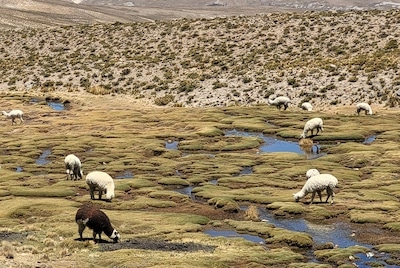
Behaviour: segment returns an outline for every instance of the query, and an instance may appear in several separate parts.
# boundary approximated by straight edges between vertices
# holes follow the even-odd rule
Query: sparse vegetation
[[[310,94],[318,87],[323,95],[315,96],[315,100],[322,105],[329,105],[334,97],[342,105],[351,104],[351,100],[338,96],[337,92],[356,92],[360,89],[374,90],[376,94],[373,100],[384,105],[388,99],[379,98],[386,85],[393,84],[399,64],[400,54],[396,37],[400,35],[400,29],[396,22],[400,10],[369,10],[361,12],[354,11],[306,13],[301,15],[303,23],[298,23],[299,13],[268,14],[253,16],[232,16],[210,19],[185,19],[152,23],[123,23],[65,26],[56,27],[50,31],[42,28],[26,28],[19,31],[0,31],[3,43],[0,47],[1,69],[0,89],[24,90],[34,85],[44,87],[48,90],[66,90],[70,87],[101,95],[112,93],[136,95],[138,91],[145,97],[160,102],[152,92],[159,91],[175,97],[166,105],[173,106],[184,103],[188,106],[226,106],[229,102],[203,97],[217,89],[234,87],[249,93],[250,97],[243,94],[235,99],[238,104],[255,105],[265,101],[254,96],[257,88],[266,84],[278,94],[291,94],[296,102],[300,101],[299,92]],[[195,94],[183,96],[175,96],[183,92]],[[398,104],[392,100],[389,106]],[[347,24],[350,16],[353,23]],[[31,37],[26,44],[26,36]],[[286,88],[284,81],[291,87]],[[379,21],[379,25],[372,22]]]

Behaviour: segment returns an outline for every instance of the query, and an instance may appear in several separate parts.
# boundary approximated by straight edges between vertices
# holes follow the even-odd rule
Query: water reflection
[[[376,135],[372,135],[368,137],[361,143],[366,144],[370,144],[374,141],[375,141],[377,137]]]
[[[362,253],[356,255],[357,259],[353,262],[359,267],[369,267],[368,262],[380,263],[386,267],[398,267],[396,266],[388,265],[384,260],[390,257],[388,254],[382,254],[372,249],[373,245],[358,242],[354,240],[350,226],[345,223],[338,223],[326,225],[311,223],[303,219],[279,219],[275,217],[265,209],[259,208],[260,219],[274,225],[274,226],[288,230],[300,232],[304,232],[312,236],[314,243],[319,244],[332,243],[340,248],[344,248],[359,245],[371,249],[371,251],[366,254]]]
[[[184,187],[175,189],[176,192],[189,196],[193,201],[195,198],[193,194],[192,195],[193,186],[187,186],[189,187]]]
[[[51,154],[51,150],[47,149],[46,150],[45,149],[36,161],[36,164],[40,165],[44,165],[49,163],[51,162],[47,159],[46,158]]]
[[[130,171],[124,171],[123,173],[116,175],[116,177],[114,178],[119,179],[128,179],[133,178],[133,173]]]
[[[237,176],[240,176],[249,175],[253,173],[253,167],[251,166],[246,166],[248,167],[243,167],[243,168]]]
[[[47,101],[47,105],[53,109],[53,110],[60,111],[65,110],[65,107],[63,103],[59,102],[51,101]]]
[[[66,109],[66,105],[70,103],[67,100],[65,103],[55,100],[48,98],[45,99],[47,105],[53,109],[54,110],[59,111],[64,110]],[[36,98],[32,98],[31,101],[33,103],[38,103],[44,101],[43,99]]]
[[[288,141],[276,138],[277,137],[266,136],[262,133],[254,132],[239,131],[239,130],[234,129],[232,130],[225,131],[225,136],[232,136],[253,137],[257,137],[261,138],[265,141],[259,148],[260,153],[281,152],[291,152],[301,154],[305,154],[308,159],[313,159],[327,154],[324,153],[320,153],[320,146],[319,150],[315,150],[311,152],[306,152],[302,150],[298,143],[299,142]]]
[[[179,143],[180,142],[176,141],[169,140],[165,142],[165,148],[168,149],[173,150],[177,150],[178,148]]]

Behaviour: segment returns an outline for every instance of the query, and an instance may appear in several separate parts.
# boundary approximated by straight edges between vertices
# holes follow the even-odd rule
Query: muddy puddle
[[[104,243],[100,243],[100,247],[101,251],[110,251],[122,249],[142,249],[146,250],[169,251],[190,252],[199,251],[212,252],[216,249],[214,246],[204,245],[196,243],[191,242],[179,243],[170,242],[162,240],[148,239],[131,239],[115,243],[108,242]]]
[[[220,236],[230,238],[240,238],[240,237],[252,242],[263,244],[264,243],[264,239],[258,236],[245,234],[240,234],[235,231],[231,230],[215,230],[212,229],[204,231],[204,233],[209,235],[213,237],[217,237]]]

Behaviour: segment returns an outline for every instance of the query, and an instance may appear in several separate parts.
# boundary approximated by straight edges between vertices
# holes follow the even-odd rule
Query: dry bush
[[[13,259],[14,257],[15,252],[14,248],[10,242],[3,240],[2,242],[1,251],[4,256],[9,259]]]
[[[110,90],[107,89],[101,86],[93,86],[88,88],[85,90],[89,93],[91,93],[95,95],[106,95],[110,93]]]
[[[254,221],[259,221],[260,219],[259,220],[259,215],[258,208],[254,205],[250,205],[246,211],[245,210],[245,215],[246,219]]]

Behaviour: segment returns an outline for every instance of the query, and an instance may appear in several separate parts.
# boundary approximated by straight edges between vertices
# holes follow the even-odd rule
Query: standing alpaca
[[[311,130],[311,135],[313,135],[314,128],[315,129],[317,130],[316,135],[321,131],[322,133],[323,129],[323,120],[320,118],[314,118],[307,121],[304,127],[303,132],[300,136],[300,138],[305,138],[309,130],[310,132]]]
[[[371,115],[373,114],[371,106],[367,103],[363,102],[361,103],[359,103],[356,105],[357,109],[357,114],[359,115],[362,110],[365,111],[365,115]]]
[[[99,199],[103,198],[102,197],[103,192],[105,192],[107,201],[111,201],[114,196],[114,181],[112,177],[108,174],[104,172],[100,171],[94,171],[89,173],[86,177],[86,183],[89,185],[90,189],[90,195],[92,200],[96,199],[95,198],[94,195],[94,191],[97,189],[99,192]]]
[[[288,107],[289,103],[291,103],[291,101],[288,97],[282,96],[280,96],[274,99],[275,100],[268,99],[268,103],[275,106],[279,109],[283,106],[285,111]]]
[[[77,180],[79,176],[79,179],[82,179],[83,173],[82,169],[81,168],[81,162],[79,158],[73,154],[70,154],[66,156],[64,161],[65,163],[66,170],[67,176],[67,181],[69,177],[70,178],[76,180]]]
[[[102,211],[93,206],[87,205],[80,208],[76,213],[75,220],[78,225],[78,231],[80,236],[80,240],[83,240],[83,232],[85,229],[87,227],[93,230],[93,240],[95,241],[97,233],[99,237],[99,243],[101,240],[101,233],[103,232],[111,239],[116,243],[120,239],[120,235],[117,230],[113,228],[107,215]]]
[[[23,112],[20,110],[11,110],[8,114],[6,111],[2,111],[2,114],[6,116],[7,118],[11,118],[12,122],[12,126],[15,122],[15,119],[18,118],[19,118],[21,123],[24,121],[23,118]]]

